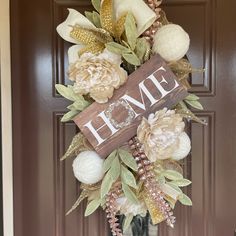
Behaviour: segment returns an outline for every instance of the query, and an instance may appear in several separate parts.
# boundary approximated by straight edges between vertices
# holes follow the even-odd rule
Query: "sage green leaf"
[[[101,200],[98,198],[99,199],[95,199],[90,202],[87,206],[86,210],[85,211],[85,217],[89,216],[90,215],[97,210],[97,209],[100,205],[101,204]]]
[[[88,11],[85,11],[84,13],[87,19],[92,23],[94,23],[93,20],[93,13]]]
[[[194,94],[189,94],[185,99],[185,100],[194,101],[201,99],[200,98]]]
[[[192,101],[186,100],[184,101],[192,107],[200,110],[203,110],[203,107],[199,101]]]
[[[73,101],[75,101],[74,97],[74,93],[72,89],[71,88],[60,84],[56,84],[55,87],[59,94],[66,98],[67,99]]]
[[[184,194],[182,194],[180,195],[178,200],[184,205],[188,206],[192,206],[192,202],[190,198],[186,195]]]
[[[61,120],[61,122],[66,122],[72,120],[75,116],[79,114],[79,111],[71,110],[73,111],[70,111],[63,116]]]
[[[83,190],[80,195],[79,197],[72,207],[66,214],[67,215],[68,215],[74,211],[80,204],[84,199],[88,197],[88,192],[85,190]]]
[[[135,204],[138,204],[138,200],[136,196],[127,184],[123,183],[122,184],[122,189],[124,193],[124,194],[128,199],[129,201]]]
[[[134,216],[131,214],[127,214],[129,215],[126,215],[123,225],[123,231],[125,232],[129,227],[132,221]]]
[[[105,176],[102,181],[101,188],[101,198],[105,197],[105,196],[110,190],[112,186],[113,182],[113,180],[109,172],[105,175]]]
[[[100,15],[96,12],[94,10],[93,13],[92,17],[94,25],[98,28],[102,28],[101,27]]]
[[[173,184],[180,187],[184,187],[190,185],[192,182],[190,180],[186,179],[179,179],[181,180],[177,180],[170,182]]]
[[[105,45],[106,47],[109,51],[119,55],[122,55],[123,53],[127,53],[131,52],[130,49],[126,48],[128,47],[123,46],[120,44],[114,42],[110,42]]]
[[[150,49],[150,45],[146,39],[144,38],[138,38],[137,41],[136,49],[135,50],[136,54],[140,60],[140,61],[144,61],[145,58],[148,53],[149,55]]]
[[[134,16],[130,13],[128,13],[126,17],[125,24],[125,31],[128,43],[131,49],[133,50],[135,49],[138,36],[137,30],[136,23]]]
[[[164,175],[159,175],[158,177],[157,175],[157,180],[159,184],[164,184],[166,182],[165,177]]]
[[[121,177],[122,183],[124,183],[136,189],[138,188],[134,175],[126,168],[122,165],[121,168]]]
[[[111,175],[113,182],[115,182],[118,178],[120,175],[120,164],[118,156],[116,157],[115,158],[112,163],[112,165],[108,173]]]
[[[121,149],[118,150],[119,154],[119,155],[123,163],[130,168],[135,171],[139,170],[138,169],[137,163],[136,162],[134,158],[128,151]]]
[[[180,193],[184,193],[183,192],[179,187],[175,185],[170,182],[165,183],[175,190]]]
[[[136,54],[132,53],[123,53],[122,55],[125,60],[129,63],[136,66],[139,66],[141,63],[140,59],[138,58]]]
[[[109,170],[111,166],[113,161],[117,155],[117,150],[114,150],[105,160],[103,164],[103,169],[104,173],[108,171]]]
[[[165,170],[165,171],[161,173],[167,178],[171,180],[178,180],[183,179],[183,178],[182,174],[176,171],[172,170]]]
[[[91,2],[93,6],[96,10],[96,11],[100,12],[101,2],[101,0],[91,0]]]

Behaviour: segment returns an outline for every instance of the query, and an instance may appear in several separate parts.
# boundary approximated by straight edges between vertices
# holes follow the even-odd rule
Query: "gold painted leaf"
[[[76,134],[72,140],[72,141],[68,149],[65,154],[61,159],[61,161],[66,160],[64,159],[69,158],[78,155],[80,151],[81,152],[86,150],[90,150],[90,148],[87,144],[86,146],[87,140],[82,133],[77,133],[79,134]]]
[[[72,207],[66,214],[67,215],[68,215],[74,211],[80,204],[84,199],[88,197],[88,192],[85,190],[83,190],[80,195],[79,197]]]
[[[115,37],[119,40],[124,32],[125,30],[125,24],[127,13],[126,13],[122,15],[121,15],[119,19],[116,21],[114,29],[115,31]]]

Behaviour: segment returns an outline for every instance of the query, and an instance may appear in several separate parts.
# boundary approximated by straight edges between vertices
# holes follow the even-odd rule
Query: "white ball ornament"
[[[177,161],[182,159],[186,157],[189,153],[191,149],[191,142],[189,136],[184,132],[182,132],[179,137],[179,145],[178,149],[175,150],[172,156],[172,159],[177,160]]]
[[[153,52],[156,53],[160,54],[162,58],[168,62],[175,61],[176,61],[184,57],[188,50],[189,49],[190,41],[189,35],[187,34],[181,26],[174,24],[169,24],[160,28],[156,33],[154,37]]]
[[[96,152],[92,151],[85,151],[83,152],[82,152],[77,156],[73,162],[73,171],[76,178],[81,182],[85,184],[94,184],[98,182],[102,179],[104,174],[103,171],[103,163],[104,161]]]

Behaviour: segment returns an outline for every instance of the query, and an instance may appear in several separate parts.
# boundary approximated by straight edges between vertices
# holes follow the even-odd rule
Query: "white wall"
[[[9,14],[9,0],[0,0],[0,62],[1,94],[1,98],[2,132],[2,164],[3,168],[2,172],[3,182],[3,216],[4,236],[14,236],[13,229],[13,191],[12,158],[12,129],[11,96],[11,88],[10,53],[10,37]]]

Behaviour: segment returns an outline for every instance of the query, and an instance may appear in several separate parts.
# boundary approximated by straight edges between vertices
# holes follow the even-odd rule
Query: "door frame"
[[[0,33],[1,37],[0,42],[0,67],[1,89],[1,107],[2,141],[2,174],[3,196],[3,228],[4,236],[14,236],[13,209],[13,177],[12,140],[12,110],[11,87],[11,63],[10,40],[10,0],[1,0],[0,17]]]

